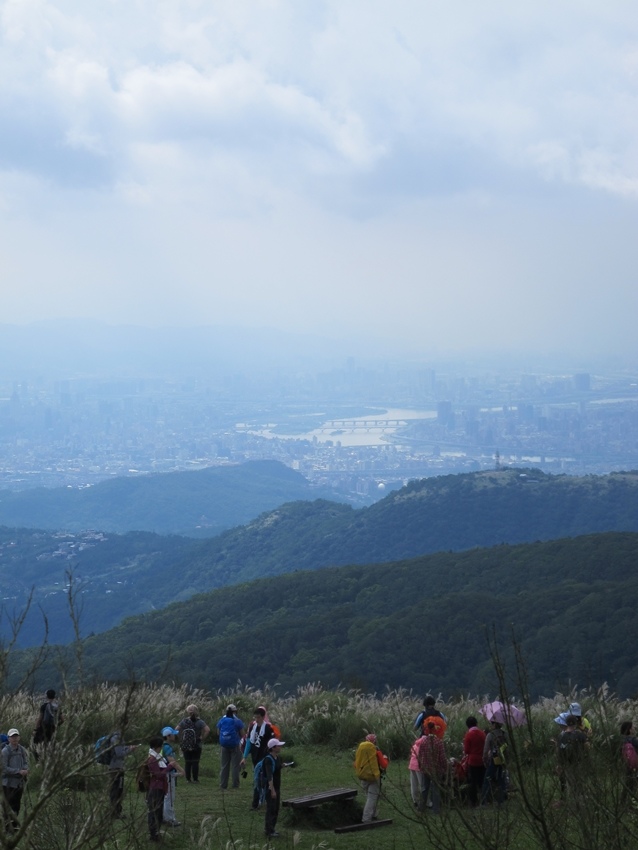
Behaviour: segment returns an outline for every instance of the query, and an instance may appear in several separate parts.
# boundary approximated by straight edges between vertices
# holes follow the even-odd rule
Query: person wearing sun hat
[[[186,775],[184,769],[177,762],[174,748],[177,744],[178,730],[169,725],[162,728],[161,733],[163,737],[162,754],[170,765],[172,769],[167,775],[168,789],[164,797],[163,810],[163,822],[169,826],[173,827],[177,827],[181,825],[175,814],[175,803],[176,777],[178,773],[182,776]]]
[[[282,761],[280,756],[281,748],[287,743],[276,738],[271,738],[267,744],[268,755],[264,759],[264,771],[266,776],[267,788],[265,800],[266,804],[265,825],[265,834],[268,838],[277,837],[276,826],[280,805],[280,792]]]
[[[19,827],[18,817],[20,810],[22,797],[29,770],[27,750],[20,744],[20,734],[17,728],[10,728],[7,733],[9,741],[2,749],[1,753],[3,794],[5,803],[4,808],[4,817],[5,829],[7,833],[15,832]]]
[[[240,762],[240,768],[244,766],[249,753],[254,767],[268,754],[268,744],[271,739],[277,737],[274,733],[273,726],[267,719],[267,712],[265,706],[259,706],[255,709],[253,718],[247,730],[246,739],[243,756]],[[259,804],[259,788],[254,788],[251,810],[257,811]]]
[[[594,733],[590,722],[583,714],[581,705],[577,702],[572,702],[569,706],[569,713],[577,719],[577,726],[579,730],[583,732],[589,737]]]

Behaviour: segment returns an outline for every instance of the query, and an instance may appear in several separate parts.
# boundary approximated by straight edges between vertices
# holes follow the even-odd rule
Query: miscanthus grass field
[[[327,690],[310,684],[291,696],[239,686],[232,691],[212,694],[176,686],[112,686],[105,684],[59,694],[65,721],[60,727],[53,746],[30,758],[31,769],[23,800],[19,832],[0,831],[0,847],[36,850],[70,850],[82,848],[136,848],[149,846],[144,795],[136,790],[136,769],[148,752],[148,739],[166,725],[176,725],[186,714],[186,706],[194,702],[213,733],[204,745],[198,785],[178,779],[175,808],[181,827],[163,829],[162,840],[167,847],[236,850],[265,847],[263,812],[251,812],[252,767],[238,789],[222,791],[219,786],[220,753],[214,726],[232,701],[247,726],[257,705],[265,705],[286,743],[282,756],[296,764],[282,771],[281,800],[335,788],[359,788],[352,766],[356,746],[369,731],[377,734],[379,747],[391,758],[379,805],[379,818],[392,818],[393,824],[355,833],[336,834],[333,828],[360,821],[364,796],[298,813],[283,807],[277,826],[280,836],[269,843],[289,848],[400,848],[419,847],[529,850],[533,848],[593,850],[638,847],[638,813],[635,784],[620,759],[619,723],[635,718],[638,702],[619,700],[604,687],[597,691],[577,691],[532,703],[514,700],[527,714],[528,724],[508,732],[507,765],[511,783],[507,802],[469,809],[462,785],[445,795],[440,817],[416,811],[409,794],[408,754],[414,739],[413,725],[424,696],[396,690],[379,695]],[[554,739],[559,730],[553,719],[577,698],[595,730],[577,787],[569,789],[566,800],[560,800]],[[142,745],[127,761],[124,819],[112,820],[108,799],[108,769],[95,763],[94,745],[99,737],[121,729],[127,742]],[[18,727],[27,746],[43,697],[22,692],[0,697],[0,730]],[[479,710],[486,699],[457,699],[437,704],[449,719],[445,742],[448,758],[461,758],[466,716],[475,715],[485,729]]]

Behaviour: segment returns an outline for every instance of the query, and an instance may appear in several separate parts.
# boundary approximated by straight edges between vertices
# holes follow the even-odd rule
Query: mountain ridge
[[[638,692],[638,675],[632,654],[638,626],[631,603],[638,588],[635,565],[638,554],[638,533],[612,533],[431,555],[392,563],[356,565],[280,575],[203,593],[154,612],[126,619],[112,631],[85,640],[82,663],[93,676],[120,681],[131,676],[144,681],[181,681],[206,690],[235,687],[237,680],[260,688],[267,683],[289,692],[309,681],[377,692],[387,687],[458,694],[496,692],[492,651],[495,641],[513,693],[520,693],[527,678],[529,691],[535,695],[607,683],[624,696]],[[516,653],[525,660],[525,669],[516,668]],[[71,648],[59,651],[69,661]]]
[[[276,460],[257,460],[202,469],[118,477],[84,488],[62,487],[0,492],[0,525],[11,527],[33,527],[46,530],[79,531],[89,529],[119,533],[142,531],[198,537],[212,537],[224,530],[241,525],[284,502],[330,496],[336,498],[331,491],[315,487],[300,473]]]

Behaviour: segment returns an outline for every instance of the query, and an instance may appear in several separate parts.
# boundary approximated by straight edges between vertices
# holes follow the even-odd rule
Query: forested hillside
[[[487,638],[494,629],[504,658],[511,664],[513,636],[517,639],[526,660],[529,692],[537,695],[607,682],[625,696],[638,692],[638,676],[634,656],[638,625],[634,610],[638,583],[635,566],[638,555],[638,534],[611,533],[540,543],[432,555],[401,562],[301,572],[214,591],[125,622],[112,631],[85,641],[84,667],[102,678],[186,682],[205,689],[230,688],[239,680],[248,685],[277,684],[282,691],[313,681],[380,692],[386,685],[451,694],[493,692],[496,686]],[[521,683],[513,680],[512,692],[521,693]]]
[[[149,531],[161,534],[177,534],[195,537],[213,537],[222,531],[248,522],[260,514],[285,502],[331,496],[331,492],[313,487],[301,474],[276,461],[251,461],[244,464],[214,467],[201,470],[114,478],[86,488],[41,488],[16,492],[0,491],[0,525],[51,530],[78,531],[89,529],[119,533],[130,531]]]
[[[323,500],[287,503],[214,538],[201,541],[136,532],[121,536],[102,532],[51,533],[0,528],[0,579],[8,589],[4,605],[19,611],[35,586],[34,604],[21,633],[22,645],[39,644],[43,635],[41,609],[47,614],[51,641],[66,642],[73,637],[64,591],[68,570],[74,574],[83,601],[82,634],[109,630],[126,616],[152,610],[200,592],[267,576],[340,565],[390,562],[431,553],[560,538],[602,531],[638,531],[638,473],[630,473],[586,478],[554,477],[535,471],[507,470],[414,481],[368,508],[360,509]],[[179,499],[173,497],[170,502],[179,511]]]
[[[414,481],[367,508],[357,510],[328,502],[289,504],[265,514],[243,528],[230,531],[203,543],[186,566],[184,571],[193,585],[206,576],[208,588],[299,569],[314,569],[328,565],[392,561],[434,552],[552,539],[604,531],[638,531],[638,472],[579,478],[547,475],[536,470],[511,470],[453,475]]]

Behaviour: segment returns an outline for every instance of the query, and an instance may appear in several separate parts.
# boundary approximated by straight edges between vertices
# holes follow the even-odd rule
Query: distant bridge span
[[[366,429],[376,427],[382,427],[380,428],[390,427],[394,428],[407,426],[409,421],[414,420],[400,419],[335,419],[324,422],[319,430],[352,429],[362,428]]]

